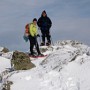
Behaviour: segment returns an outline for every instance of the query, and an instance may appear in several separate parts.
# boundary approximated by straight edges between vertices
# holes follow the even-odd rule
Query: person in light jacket
[[[43,56],[43,53],[42,55],[39,49],[38,41],[37,40],[37,36],[39,36],[39,34],[37,32],[37,20],[38,19],[34,18],[32,23],[29,24],[29,31],[30,35],[28,36],[30,43],[30,50],[31,54],[29,55],[34,56],[35,56],[34,53],[33,49],[35,45],[38,55],[39,56]]]

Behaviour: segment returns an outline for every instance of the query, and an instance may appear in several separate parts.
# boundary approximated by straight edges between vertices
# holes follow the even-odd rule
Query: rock
[[[5,53],[9,52],[9,48],[8,50],[5,46],[2,51],[3,52]]]
[[[30,69],[36,66],[31,62],[29,57],[26,53],[17,51],[16,50],[13,54],[12,58],[11,62],[12,60],[12,65],[14,65],[14,69],[17,70],[25,70]]]
[[[13,83],[12,81],[8,81],[3,85],[3,89],[1,90],[11,90],[10,87]]]
[[[40,51],[43,53],[47,51],[49,49],[47,48],[40,48]]]
[[[57,45],[65,46],[63,45],[68,45],[75,46],[84,44],[80,42],[75,40],[64,40],[62,41],[58,41],[54,44]]]

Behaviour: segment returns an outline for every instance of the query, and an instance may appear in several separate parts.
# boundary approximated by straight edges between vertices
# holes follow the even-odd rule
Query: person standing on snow
[[[30,43],[30,52],[32,53],[29,55],[35,57],[33,49],[35,45],[38,55],[39,56],[43,56],[43,53],[42,55],[39,49],[39,46],[37,40],[37,36],[39,36],[37,33],[37,20],[38,19],[34,18],[32,23],[29,24],[29,31],[30,35],[28,36]]]
[[[50,36],[51,38],[50,33],[50,29],[52,25],[52,23],[50,19],[47,15],[46,11],[44,10],[41,15],[41,16],[38,20],[37,24],[40,28],[42,35],[42,41],[41,46],[45,45],[45,36],[47,39],[47,43],[46,44],[47,46],[51,44]]]

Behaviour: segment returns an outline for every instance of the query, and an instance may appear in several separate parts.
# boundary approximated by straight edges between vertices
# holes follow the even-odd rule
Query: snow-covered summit
[[[90,47],[77,41],[67,40],[63,40],[65,41],[59,41],[54,44],[55,45],[48,48],[54,48],[52,49],[47,49],[47,51],[43,54],[48,53],[50,54],[45,58],[39,58],[35,60],[31,61],[36,65],[36,67],[30,70],[19,71],[18,73],[13,73],[13,75],[9,78],[8,79],[14,83],[11,86],[11,90],[89,90],[90,88],[90,69]],[[49,51],[49,50],[53,50],[54,51]]]
[[[47,68],[47,72],[49,70],[55,70],[53,69],[57,70],[56,69],[60,71],[62,68],[64,64],[68,64],[70,62],[77,60],[78,57],[82,57],[82,58],[84,62],[86,58],[87,57],[90,56],[90,47],[88,47],[88,46],[81,43],[77,41],[67,40],[65,41],[58,41],[54,44],[57,46],[57,50],[54,52],[46,59],[40,64],[43,65],[44,68]],[[86,57],[84,57],[85,55]]]
[[[56,46],[52,46],[53,50],[49,55],[47,58],[42,59],[38,59],[34,61],[32,61],[35,65],[36,63],[36,68],[31,69],[33,70],[24,71],[17,73],[11,76],[11,78],[8,78],[15,83],[11,86],[11,90],[16,90],[17,87],[17,90],[36,90],[89,90],[90,88],[89,84],[90,82],[89,75],[90,77],[90,69],[89,71],[90,65],[90,47],[79,42],[70,40],[66,40],[68,41],[60,41],[55,44],[54,45]],[[45,52],[48,53],[49,51]]]
[[[63,41],[59,40],[56,42],[55,41],[55,46],[58,45],[58,46],[61,45],[68,45],[66,44],[74,46],[77,45],[75,46],[79,45],[84,44],[80,42],[75,40],[61,40]]]

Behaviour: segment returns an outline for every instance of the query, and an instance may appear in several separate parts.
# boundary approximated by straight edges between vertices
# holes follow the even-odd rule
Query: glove
[[[25,33],[24,36],[28,37],[30,35],[27,33]]]
[[[28,37],[24,35],[23,38],[25,41],[26,43],[28,41]]]
[[[40,37],[39,33],[38,35],[37,33],[37,37]]]

